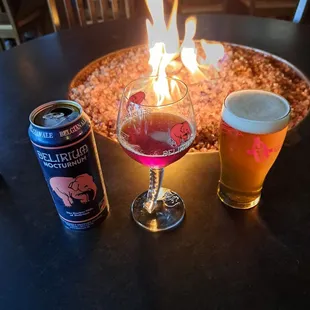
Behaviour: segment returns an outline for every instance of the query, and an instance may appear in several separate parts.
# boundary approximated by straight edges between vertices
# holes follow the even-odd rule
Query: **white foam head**
[[[290,106],[287,100],[280,96],[270,92],[258,90],[243,90],[231,93],[226,99],[222,111],[222,118],[227,124],[236,129],[245,132],[255,134],[265,134],[280,131],[288,125],[290,112]]]

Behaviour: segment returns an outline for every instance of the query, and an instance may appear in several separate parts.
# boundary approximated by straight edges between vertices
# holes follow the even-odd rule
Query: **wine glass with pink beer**
[[[117,125],[117,135],[119,143],[127,154],[136,161],[150,168],[150,182],[148,191],[141,194],[133,201],[131,208],[133,218],[139,225],[148,230],[154,232],[167,230],[175,227],[183,220],[185,213],[184,202],[178,194],[166,188],[161,187],[165,167],[183,157],[188,151],[196,136],[196,126],[193,108],[186,84],[180,80],[166,77],[149,77],[132,81],[125,89],[120,104]]]

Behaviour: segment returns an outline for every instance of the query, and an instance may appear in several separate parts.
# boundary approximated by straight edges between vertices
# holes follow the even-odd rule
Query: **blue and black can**
[[[81,106],[75,102],[66,100],[60,100],[44,104],[35,109],[30,115],[29,136],[42,169],[46,181],[60,217],[65,227],[75,230],[85,230],[90,228],[101,222],[105,219],[109,211],[109,206],[104,182],[93,132],[89,118],[83,111]]]

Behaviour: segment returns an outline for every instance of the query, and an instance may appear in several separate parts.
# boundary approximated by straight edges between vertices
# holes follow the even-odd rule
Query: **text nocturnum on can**
[[[108,213],[109,209],[108,201],[94,136],[89,119],[82,109],[80,105],[72,101],[64,100],[60,100],[47,103],[40,106],[31,113],[30,118],[29,135],[59,215],[65,227],[75,230],[84,230],[92,227],[102,221]]]

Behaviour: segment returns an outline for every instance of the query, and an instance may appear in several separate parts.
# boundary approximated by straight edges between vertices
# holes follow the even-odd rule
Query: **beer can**
[[[75,102],[67,100],[59,100],[47,103],[40,106],[31,113],[29,118],[30,122],[28,133],[36,154],[52,197],[56,206],[58,213],[65,227],[74,230],[86,230],[100,223],[108,215],[109,207],[106,191],[93,132],[89,118],[83,111],[81,106]]]

